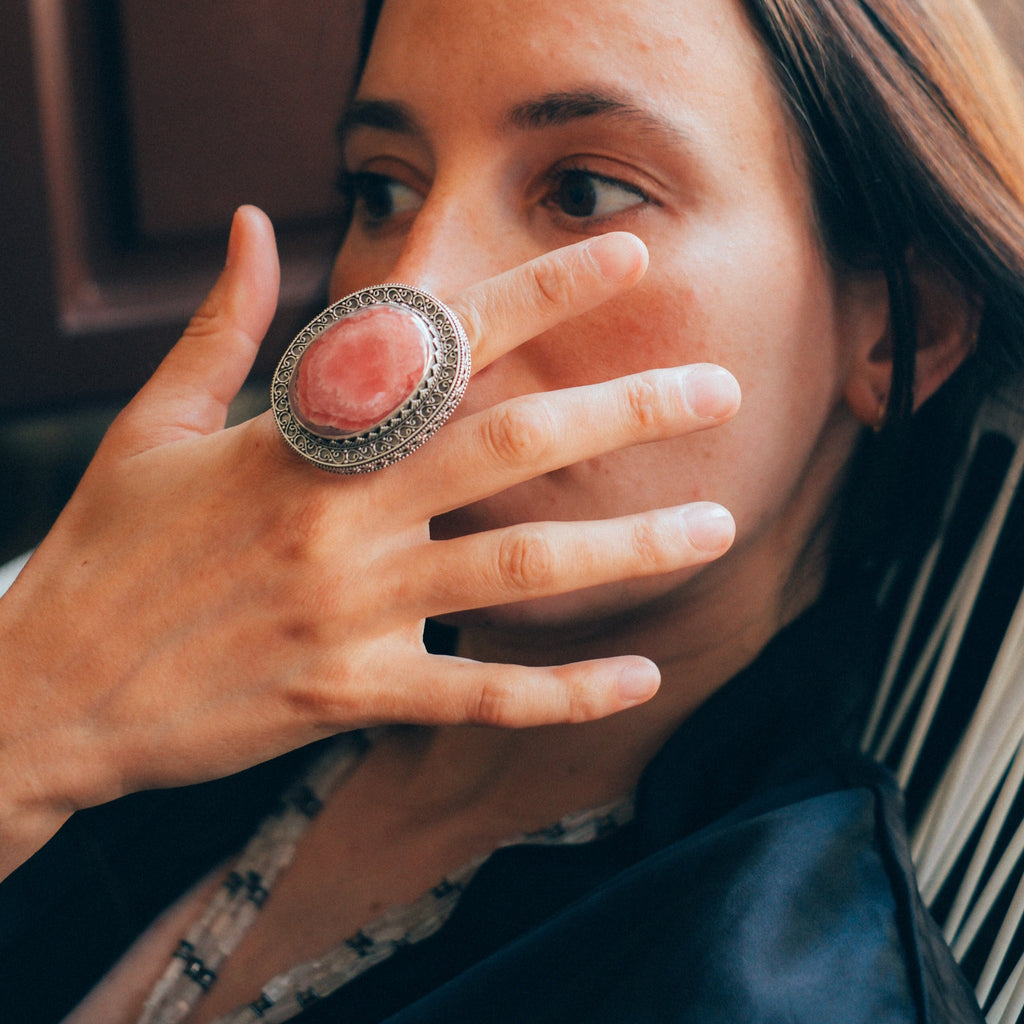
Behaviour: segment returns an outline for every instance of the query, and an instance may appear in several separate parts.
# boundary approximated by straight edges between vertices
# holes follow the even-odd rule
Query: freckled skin
[[[885,303],[864,304],[850,282],[836,276],[817,236],[804,157],[767,63],[740,4],[670,0],[568,0],[554,8],[543,0],[507,4],[492,0],[405,0],[385,4],[359,97],[401,103],[417,120],[412,134],[365,131],[348,146],[349,169],[380,174],[401,184],[402,214],[381,230],[367,230],[357,218],[339,253],[332,282],[335,295],[381,280],[404,280],[449,297],[468,285],[586,235],[619,228],[636,233],[649,247],[650,270],[631,292],[524,344],[473,378],[457,417],[478,411],[512,396],[589,383],[640,370],[696,362],[716,362],[734,373],[743,391],[743,408],[730,424],[709,432],[613,453],[542,476],[435,520],[431,533],[440,539],[538,519],[595,519],[706,498],[723,503],[737,520],[737,541],[725,557],[702,569],[487,611],[487,621],[542,628],[627,613],[652,600],[676,602],[678,616],[720,599],[731,622],[743,603],[755,610],[773,606],[826,509],[860,427],[844,396],[855,355],[885,332]],[[523,132],[509,131],[504,118],[512,103],[594,87],[612,91],[679,129],[679,143],[613,119],[595,118]],[[651,199],[597,222],[571,221],[543,199],[545,174],[568,163],[620,181],[639,182]]]

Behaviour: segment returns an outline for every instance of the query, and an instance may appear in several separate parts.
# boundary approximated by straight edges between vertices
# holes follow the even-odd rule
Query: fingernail
[[[741,396],[738,383],[731,373],[721,367],[709,365],[687,367],[683,388],[684,398],[692,414],[700,419],[719,419],[732,413],[739,404]]]
[[[237,254],[238,248],[240,244],[240,238],[241,232],[239,224],[241,219],[240,215],[241,207],[235,211],[232,219],[227,248],[225,267],[231,266]]]
[[[647,249],[637,237],[624,232],[615,232],[592,239],[586,243],[586,250],[597,265],[600,272],[605,279],[614,282],[620,282],[637,275],[637,271],[645,269],[647,262]]]
[[[660,675],[656,667],[651,662],[640,659],[627,663],[620,673],[617,686],[618,694],[621,701],[628,704],[638,704],[650,699],[657,691],[660,681]]]
[[[682,507],[679,511],[684,521],[690,542],[699,551],[719,551],[729,544],[733,539],[735,528],[731,514],[724,507],[711,502],[697,502]]]

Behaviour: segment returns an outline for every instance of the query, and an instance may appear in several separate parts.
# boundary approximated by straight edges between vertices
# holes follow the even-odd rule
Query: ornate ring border
[[[429,293],[415,287],[393,283],[370,286],[343,297],[315,317],[290,343],[277,367],[271,382],[271,406],[279,429],[286,442],[299,456],[327,471],[344,474],[368,473],[393,465],[420,447],[445,423],[460,402],[470,379],[471,353],[466,334],[454,312]],[[332,324],[365,308],[382,304],[396,305],[411,311],[425,323],[432,342],[427,369],[420,387],[390,417],[365,432],[349,437],[329,440],[310,431],[297,420],[290,406],[289,384],[303,352]]]

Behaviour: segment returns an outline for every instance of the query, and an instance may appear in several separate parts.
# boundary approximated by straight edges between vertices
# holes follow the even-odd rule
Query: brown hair
[[[779,89],[801,136],[811,170],[814,203],[825,248],[840,266],[881,269],[888,281],[893,372],[882,434],[865,434],[834,510],[840,521],[832,532],[829,578],[833,585],[863,573],[885,572],[895,557],[906,567],[913,565],[938,527],[948,481],[981,398],[1010,372],[1024,368],[1024,96],[1016,67],[1009,61],[973,0],[743,0],[772,62]],[[918,337],[910,257],[937,265],[969,291],[982,311],[972,355],[942,390],[913,417],[915,355]]]
[[[905,421],[912,409],[914,352],[916,346],[915,309],[907,254],[937,262],[975,295],[984,309],[973,363],[991,373],[1021,365],[1024,336],[1024,106],[1018,77],[972,0],[745,0],[751,19],[773,61],[779,87],[802,136],[812,169],[813,190],[823,238],[834,259],[853,267],[875,266],[885,271],[891,296],[894,370],[888,410],[891,422]]]

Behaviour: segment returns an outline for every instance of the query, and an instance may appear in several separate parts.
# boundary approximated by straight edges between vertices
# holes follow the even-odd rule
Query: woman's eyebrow
[[[581,89],[550,93],[515,104],[505,115],[504,128],[521,131],[537,130],[567,124],[577,120],[599,117],[620,120],[641,131],[669,138],[674,141],[692,144],[692,137],[679,127],[658,114],[617,93],[604,90]]]
[[[623,121],[635,130],[656,135],[678,144],[693,145],[693,139],[687,132],[660,115],[616,93],[603,90],[581,89],[554,92],[517,103],[504,114],[501,127],[506,130],[521,131],[540,130],[590,118],[607,118]],[[342,147],[353,132],[360,128],[371,128],[410,136],[422,133],[422,126],[410,107],[398,101],[366,99],[355,101],[340,121],[336,134]]]
[[[401,102],[377,100],[355,100],[340,121],[336,130],[337,137],[342,148],[354,130],[361,128],[372,128],[404,135],[414,135],[421,131],[420,124],[410,109]]]

